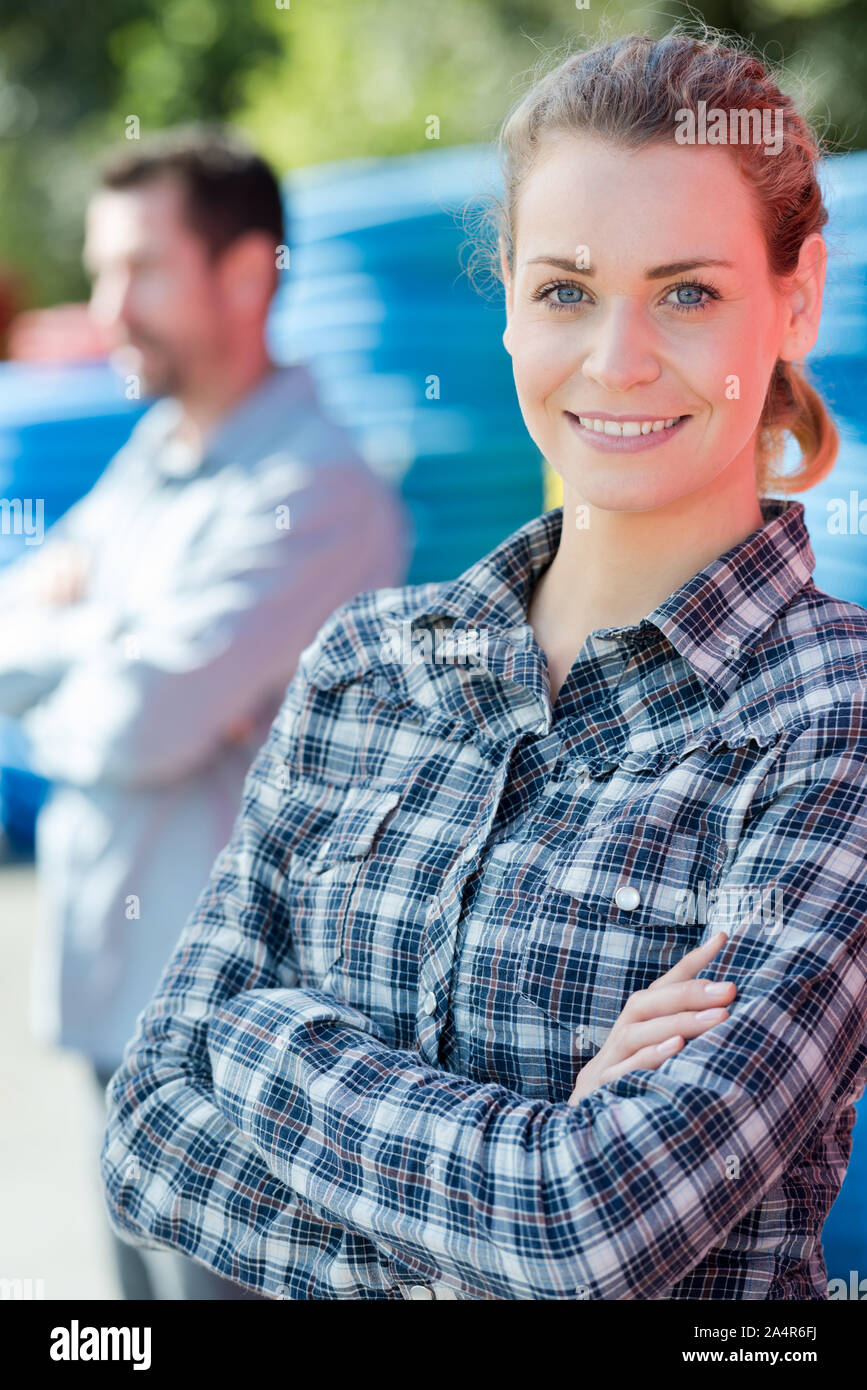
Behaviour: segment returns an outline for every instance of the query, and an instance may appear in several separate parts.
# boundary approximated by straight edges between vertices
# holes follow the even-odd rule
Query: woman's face
[[[719,146],[656,145],[632,153],[586,137],[551,136],[519,191],[516,219],[514,277],[503,262],[507,296],[506,346],[512,356],[518,398],[529,434],[572,493],[591,506],[609,510],[642,511],[660,507],[712,484],[726,469],[752,480],[759,420],[770,376],[777,357],[800,358],[816,341],[824,275],[824,241],[816,233],[805,242],[797,279],[775,288],[748,187],[731,153]],[[578,423],[603,416],[639,418],[638,450],[633,436],[618,440]],[[649,422],[688,417],[673,428],[649,430]]]

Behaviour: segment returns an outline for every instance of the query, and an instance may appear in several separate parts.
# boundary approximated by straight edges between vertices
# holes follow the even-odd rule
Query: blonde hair
[[[543,137],[551,132],[588,133],[633,149],[673,139],[678,112],[698,113],[698,102],[706,102],[705,110],[780,109],[783,134],[781,149],[770,158],[755,140],[732,144],[732,152],[752,189],[772,274],[785,277],[796,269],[803,240],[826,225],[828,217],[817,178],[817,163],[826,148],[778,84],[779,76],[740,39],[730,39],[701,22],[701,38],[680,31],[678,24],[660,39],[637,33],[600,41],[582,51],[572,53],[535,81],[506,116],[498,136],[504,198],[492,200],[494,231],[513,272],[515,213],[521,184],[533,166]],[[759,497],[770,491],[792,493],[812,487],[830,472],[838,452],[839,434],[820,394],[808,380],[803,365],[778,359],[770,377],[760,420],[756,457],[756,480]],[[799,467],[787,474],[780,471],[788,431],[802,451]],[[500,279],[499,251],[491,251],[490,267]]]

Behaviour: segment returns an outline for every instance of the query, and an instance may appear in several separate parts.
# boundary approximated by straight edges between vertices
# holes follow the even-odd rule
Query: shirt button
[[[409,1297],[412,1299],[424,1299],[433,1300],[435,1297],[433,1290],[425,1286],[419,1285],[414,1285],[409,1288]]]
[[[628,885],[621,885],[615,892],[614,899],[617,906],[624,911],[631,911],[638,907],[641,901],[640,893],[634,886]]]
[[[429,1016],[435,1013],[437,1006],[436,994],[430,990],[425,997],[422,1006],[424,1012]]]

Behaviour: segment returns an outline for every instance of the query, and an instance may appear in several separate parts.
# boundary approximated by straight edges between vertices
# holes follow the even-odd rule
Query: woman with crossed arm
[[[370,591],[337,609],[308,648],[248,778],[235,827],[113,1079],[101,1170],[114,1227],[133,1242],[179,1249],[250,1289],[289,1299],[827,1299],[821,1228],[847,1170],[855,1102],[867,1078],[866,610],[817,590],[802,504],[770,493],[803,490],[827,475],[838,448],[835,426],[799,365],[818,337],[826,256],[816,137],[760,60],[712,34],[696,40],[675,30],[660,41],[634,34],[572,54],[537,81],[509,114],[501,135],[505,182],[498,245],[516,387],[527,430],[563,481],[563,505],[530,521],[453,581]],[[713,111],[731,115],[726,144],[695,137]],[[801,446],[798,472],[779,472],[786,430]]]

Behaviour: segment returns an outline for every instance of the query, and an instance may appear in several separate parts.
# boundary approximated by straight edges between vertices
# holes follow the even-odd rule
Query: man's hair
[[[275,247],[285,243],[284,211],[278,182],[269,165],[236,135],[218,126],[196,125],[161,133],[131,148],[125,146],[109,157],[100,170],[99,187],[115,191],[136,188],[169,176],[180,181],[185,199],[185,219],[191,230],[206,243],[210,257],[215,259],[241,235],[250,231],[263,231],[273,238]]]

